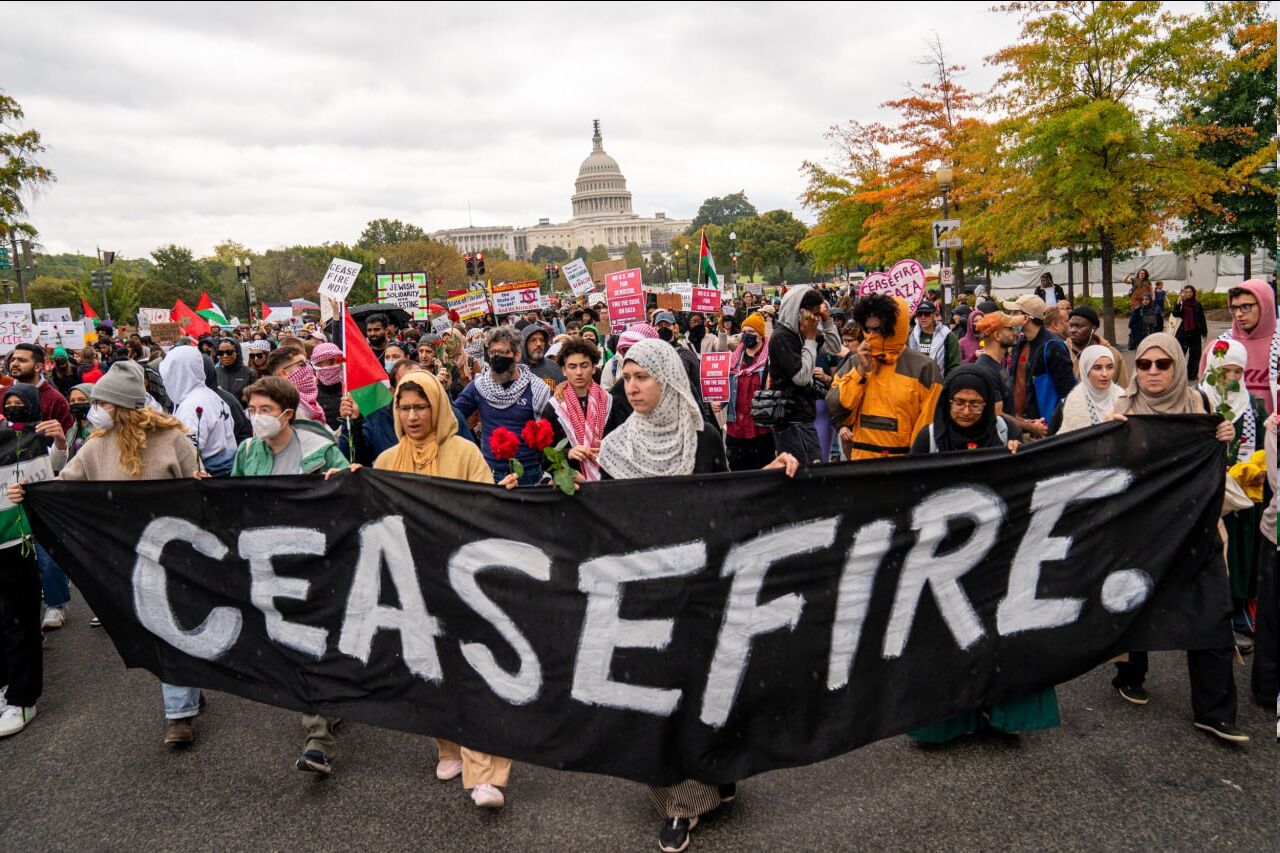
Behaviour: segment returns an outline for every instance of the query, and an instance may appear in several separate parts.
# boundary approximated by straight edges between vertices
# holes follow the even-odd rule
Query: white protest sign
[[[47,350],[51,350],[56,347],[63,347],[69,350],[82,350],[85,346],[85,335],[82,323],[73,321],[71,322],[43,323],[36,324],[37,342]]]
[[[540,282],[536,280],[517,282],[494,285],[491,289],[493,310],[496,316],[539,309],[541,304],[539,289]]]
[[[869,274],[860,285],[858,295],[862,296],[872,293],[883,293],[904,299],[908,303],[912,317],[926,295],[926,273],[923,265],[914,260],[908,259],[897,262],[887,273],[878,272]]]
[[[36,324],[67,322],[71,322],[73,320],[70,309],[65,307],[55,308],[38,309],[34,312]]]
[[[681,297],[682,305],[681,311],[688,311],[692,310],[693,283],[675,283],[670,286],[670,292],[677,294]]]
[[[318,288],[319,294],[341,302],[345,301],[347,296],[355,284],[357,276],[363,265],[338,258],[334,258]]]
[[[152,323],[166,323],[171,322],[171,310],[163,308],[144,308],[138,308],[138,324],[139,334],[145,337],[150,336]]]
[[[595,283],[587,269],[585,262],[579,257],[561,266],[561,271],[564,275],[574,295],[581,296],[593,292],[595,288]]]
[[[20,479],[32,484],[52,480],[54,476],[50,457],[46,455],[25,460],[21,460],[15,464],[0,466],[0,481],[7,483],[16,482]],[[15,505],[8,500],[6,490],[0,490],[0,511],[7,510]]]
[[[32,313],[30,303],[8,303],[6,304],[0,304],[0,318],[8,320],[24,320],[28,322],[32,321]]]
[[[0,315],[0,355],[8,355],[18,343],[34,343],[36,336],[36,328],[30,320]]]
[[[425,273],[382,273],[375,275],[378,303],[393,304],[403,309],[416,319],[426,319],[420,313],[425,314],[426,304],[426,280]]]
[[[443,334],[449,330],[452,326],[452,321],[444,314],[436,316],[432,321],[432,330],[438,334]]]

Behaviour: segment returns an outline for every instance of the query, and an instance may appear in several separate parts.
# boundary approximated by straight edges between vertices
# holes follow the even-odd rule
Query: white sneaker
[[[0,688],[0,711],[3,711],[7,704],[5,696],[8,686],[3,684]]]
[[[463,770],[463,766],[461,760],[443,760],[438,762],[436,769],[436,776],[439,781],[449,781],[454,779],[461,775]]]
[[[504,796],[500,789],[494,786],[486,784],[480,784],[472,791],[471,796],[476,806],[480,808],[501,808],[505,802]]]
[[[19,732],[36,716],[36,706],[24,707],[7,705],[0,713],[0,737],[10,736]]]
[[[46,607],[43,616],[41,626],[42,630],[55,630],[62,627],[65,623],[65,614],[63,608],[53,607]]]

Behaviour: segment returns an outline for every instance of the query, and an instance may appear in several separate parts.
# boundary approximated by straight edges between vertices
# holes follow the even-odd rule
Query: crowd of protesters
[[[1277,703],[1276,472],[1276,394],[1280,344],[1273,287],[1256,279],[1229,290],[1232,327],[1209,346],[1206,314],[1189,286],[1172,303],[1161,288],[1136,289],[1127,345],[1135,355],[1132,370],[1117,346],[1101,337],[1099,315],[1087,305],[1071,306],[1050,279],[1033,292],[1007,300],[962,298],[947,320],[934,293],[913,309],[901,298],[796,284],[770,299],[751,293],[711,314],[649,308],[645,321],[613,329],[604,305],[566,299],[547,309],[431,327],[378,312],[360,318],[368,346],[384,366],[394,401],[367,413],[344,388],[341,323],[254,323],[164,345],[102,325],[93,345],[76,352],[20,343],[5,361],[0,439],[31,459],[46,455],[60,478],[101,481],[284,475],[335,476],[359,466],[515,488],[547,488],[553,477],[530,446],[504,446],[532,421],[546,423],[555,441],[565,439],[577,482],[779,468],[791,476],[800,466],[1003,447],[1011,455],[1027,444],[1134,415],[1233,412],[1216,434],[1225,447],[1223,469],[1245,497],[1224,518],[1236,646],[1187,652],[1195,727],[1235,744],[1249,739],[1236,725],[1235,656],[1253,653],[1250,693],[1271,708]],[[65,625],[72,595],[66,575],[39,543],[29,554],[16,530],[7,531],[0,587],[0,737],[16,734],[34,719],[42,685],[41,634]],[[941,743],[985,728],[1024,733],[1059,725],[1053,688],[911,732],[918,740]],[[699,816],[736,796],[736,787],[689,780],[649,792],[663,820],[658,843],[663,851],[683,851]],[[503,806],[511,761],[438,739],[437,778],[460,779],[479,808]],[[192,743],[203,702],[199,689],[164,683],[165,745],[176,750]],[[297,769],[327,775],[337,752],[336,720],[308,713]],[[1123,701],[1145,706],[1146,653],[1134,651],[1117,663],[1114,684]],[[698,368],[703,355],[730,352],[728,400],[704,400]],[[10,485],[8,499],[20,504],[25,489]],[[523,473],[512,474],[512,452]]]

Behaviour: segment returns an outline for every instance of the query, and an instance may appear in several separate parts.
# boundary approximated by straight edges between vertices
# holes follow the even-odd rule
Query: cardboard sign
[[[713,288],[706,288],[694,287],[691,293],[691,311],[702,313],[716,313],[720,311],[722,295],[720,290]]]
[[[162,323],[152,322],[150,327],[151,331],[151,336],[154,342],[159,343],[165,342],[170,343],[176,342],[183,334],[180,324],[171,322],[164,322]]]
[[[914,260],[908,259],[897,262],[887,273],[878,272],[869,274],[860,285],[858,295],[862,296],[872,293],[883,293],[904,299],[910,307],[910,312],[913,316],[926,294],[926,273],[923,265]]]
[[[8,355],[18,343],[33,343],[37,334],[34,324],[28,319],[0,316],[0,355]]]
[[[674,293],[661,293],[656,295],[656,303],[658,309],[667,311],[676,312],[683,310],[683,303],[680,294]]]
[[[60,308],[54,308],[38,309],[34,312],[36,324],[40,324],[66,322],[72,322],[73,319],[69,308],[64,307]]]
[[[608,274],[605,278],[606,290],[610,317],[614,326],[645,322],[645,296],[640,270],[636,268]]]
[[[334,258],[318,288],[319,294],[341,302],[345,300],[354,286],[362,264],[356,263],[338,258]]]
[[[701,392],[705,401],[709,402],[728,403],[730,396],[730,368],[732,353],[728,352],[716,352],[701,354],[700,369]]]
[[[582,296],[595,290],[595,282],[587,269],[585,262],[579,257],[561,266],[561,271],[575,296]]]
[[[447,306],[450,311],[456,312],[459,318],[463,321],[483,316],[489,312],[489,304],[486,294],[482,291],[468,291],[455,296],[451,295],[447,299]]]
[[[152,324],[170,322],[171,313],[170,309],[156,308],[139,308],[137,316],[138,324],[138,334],[144,337],[150,336]]]
[[[593,263],[590,268],[592,277],[595,281],[604,281],[608,275],[627,270],[625,259],[612,259]]]
[[[82,350],[85,346],[85,335],[82,323],[73,321],[68,322],[40,323],[36,324],[36,342],[51,352],[54,347],[63,347],[71,351]]]
[[[8,303],[6,304],[0,304],[0,319],[31,322],[32,318],[31,303]]]
[[[507,314],[541,309],[542,303],[540,291],[540,282],[536,280],[501,284],[492,286],[491,291],[494,315],[501,316]]]
[[[375,276],[378,302],[395,305],[407,311],[415,321],[429,319],[426,275],[422,272],[406,272],[404,273],[380,273]]]

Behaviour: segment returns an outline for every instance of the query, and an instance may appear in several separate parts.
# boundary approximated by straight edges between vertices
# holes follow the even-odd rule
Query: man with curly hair
[[[907,348],[911,310],[905,300],[883,294],[868,294],[855,301],[852,311],[853,320],[862,328],[864,338],[858,349],[855,369],[836,379],[841,407],[849,413],[842,423],[841,439],[851,443],[851,459],[869,459],[907,454],[917,431],[932,422],[943,378],[937,363],[928,356]]]

